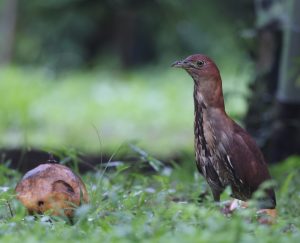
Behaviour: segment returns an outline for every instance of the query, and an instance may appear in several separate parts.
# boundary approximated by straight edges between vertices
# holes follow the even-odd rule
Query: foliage
[[[247,25],[253,13],[251,0],[238,1],[230,0],[224,5],[222,0],[205,1],[190,0],[188,5],[184,1],[174,0],[139,1],[133,0],[104,0],[100,1],[86,0],[67,0],[55,1],[51,0],[37,1],[29,1],[20,0],[18,18],[18,26],[16,35],[15,62],[23,64],[43,64],[55,70],[88,67],[95,64],[100,60],[105,63],[113,61],[119,61],[128,66],[132,64],[140,65],[150,61],[155,62],[162,60],[168,57],[184,56],[196,52],[204,52],[216,57],[221,57],[224,62],[236,57],[240,58],[244,53],[241,47],[243,42],[239,34]]]
[[[90,204],[79,207],[76,212],[76,219],[74,225],[70,225],[67,220],[60,218],[49,218],[49,216],[26,216],[26,212],[19,202],[13,199],[13,190],[18,174],[12,178],[7,175],[7,169],[0,169],[0,178],[4,178],[9,189],[6,193],[7,200],[2,200],[3,190],[1,191],[0,212],[0,242],[7,242],[33,242],[64,242],[68,241],[77,242],[206,242],[210,241],[217,242],[299,242],[300,234],[299,206],[300,202],[299,191],[299,170],[294,171],[295,175],[289,182],[286,190],[285,175],[276,174],[276,179],[279,183],[277,194],[279,215],[276,223],[270,226],[262,225],[257,222],[256,214],[253,208],[237,210],[232,216],[224,216],[220,211],[221,205],[214,204],[209,196],[201,203],[197,202],[198,196],[205,188],[205,183],[195,170],[195,166],[191,161],[170,167],[160,161],[161,170],[141,174],[141,170],[148,164],[144,159],[145,152],[137,151],[142,154],[141,163],[124,164],[110,162],[115,165],[115,169],[108,172],[104,169],[88,173],[84,177],[91,199]],[[290,162],[288,161],[271,170],[276,172],[277,168],[288,170]],[[12,209],[13,217],[9,214],[8,203]],[[226,192],[222,200],[228,199]],[[299,157],[292,160],[300,162]]]

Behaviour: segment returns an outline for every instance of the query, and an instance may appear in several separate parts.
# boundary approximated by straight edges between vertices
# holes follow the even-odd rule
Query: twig
[[[8,200],[6,200],[6,203],[9,209],[9,210],[11,217],[14,217],[14,215],[10,204]]]

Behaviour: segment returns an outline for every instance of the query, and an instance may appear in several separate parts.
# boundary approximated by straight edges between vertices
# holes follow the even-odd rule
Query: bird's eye
[[[197,65],[198,67],[202,67],[204,65],[204,61],[197,61]]]

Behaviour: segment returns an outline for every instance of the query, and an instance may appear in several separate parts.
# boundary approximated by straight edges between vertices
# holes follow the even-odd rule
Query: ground
[[[221,206],[212,202],[211,196],[207,196],[202,202],[198,202],[198,195],[205,190],[206,185],[201,176],[196,172],[193,159],[187,159],[180,164],[171,163],[167,165],[142,152],[140,161],[132,163],[111,163],[82,176],[87,186],[91,200],[89,204],[79,207],[76,211],[76,216],[73,226],[64,218],[49,218],[49,216],[28,216],[25,209],[14,197],[14,188],[21,175],[14,170],[7,169],[5,165],[0,166],[1,197],[0,202],[0,242],[60,242],[202,242],[300,242],[300,220],[299,169],[300,157],[292,157],[281,164],[270,168],[277,185],[278,216],[277,222],[272,225],[262,225],[258,223],[256,212],[253,207],[237,211],[231,216],[224,216],[220,211]],[[222,196],[222,202],[229,199],[229,189]]]

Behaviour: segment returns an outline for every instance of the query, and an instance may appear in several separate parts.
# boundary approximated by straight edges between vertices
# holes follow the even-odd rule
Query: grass
[[[82,176],[85,182],[90,195],[90,204],[79,207],[76,211],[76,219],[74,225],[70,225],[64,218],[53,218],[49,222],[49,216],[39,216],[35,219],[31,216],[27,216],[26,212],[22,205],[14,199],[14,188],[21,175],[1,163],[0,170],[0,242],[62,242],[218,242],[300,242],[300,196],[299,191],[300,179],[300,157],[292,157],[278,166],[272,167],[272,173],[278,184],[277,189],[278,215],[277,222],[270,226],[262,225],[257,222],[255,210],[252,208],[236,211],[231,217],[227,217],[220,213],[220,206],[214,204],[209,196],[201,203],[196,202],[198,195],[205,190],[205,184],[202,178],[196,171],[193,159],[188,159],[180,165],[174,164],[170,166],[156,160],[143,151],[134,148],[140,156],[140,160],[133,163],[118,163],[114,168],[107,171],[102,167]],[[141,173],[145,167],[153,167],[153,172]],[[229,199],[226,191],[222,196],[223,201]]]
[[[1,100],[0,105],[0,147],[17,148],[21,147],[42,149],[47,151],[55,149],[72,148],[88,153],[113,152],[120,144],[133,141],[151,153],[161,157],[167,157],[186,150],[192,152],[193,144],[192,136],[193,118],[192,80],[184,71],[168,68],[151,67],[133,71],[122,72],[103,68],[96,71],[63,73],[58,76],[48,70],[13,67],[1,68],[0,77]],[[249,70],[224,69],[224,87],[227,109],[234,118],[241,118],[246,110],[247,81],[249,76]],[[97,132],[100,134],[101,142],[100,150]]]

